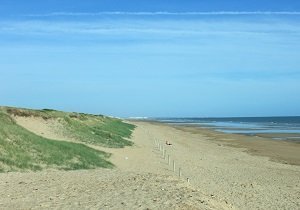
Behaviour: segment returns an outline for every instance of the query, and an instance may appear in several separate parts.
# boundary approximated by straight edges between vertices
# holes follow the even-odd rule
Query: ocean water
[[[209,128],[218,131],[226,133],[239,134],[257,136],[262,136],[270,138],[277,140],[283,140],[300,141],[300,119],[299,115],[294,117],[245,117],[223,118],[156,118],[155,120],[166,123],[170,124],[183,125],[189,125],[198,126],[204,128]]]

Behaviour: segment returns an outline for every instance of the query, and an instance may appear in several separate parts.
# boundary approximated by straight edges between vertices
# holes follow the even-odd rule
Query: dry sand
[[[211,201],[199,191],[191,189],[184,183],[175,178],[166,176],[142,173],[144,174],[133,173],[116,170],[110,170],[100,169],[98,170],[61,172],[54,171],[50,171],[35,173],[17,173],[1,174],[0,208],[5,209],[70,209],[165,209],[219,209],[219,205],[213,205]]]
[[[121,149],[105,149],[113,154],[111,160],[117,167],[113,170],[99,169],[95,170],[66,172],[58,171],[48,171],[33,173],[14,173],[0,174],[0,209],[56,208],[71,209],[94,208],[101,209],[105,208],[112,209],[243,209],[300,209],[300,167],[295,165],[283,164],[279,162],[270,161],[268,157],[254,156],[245,151],[245,148],[239,148],[228,146],[228,141],[236,141],[233,136],[221,137],[226,140],[217,139],[210,134],[188,129],[184,130],[160,124],[141,122],[133,122],[138,126],[133,134],[134,146]],[[172,167],[162,158],[162,154],[153,146],[156,139],[164,145],[168,155],[176,162],[176,173],[172,172]],[[36,130],[36,126],[26,123],[27,129],[47,137],[51,136],[51,128],[49,133],[40,128]],[[182,178],[178,179],[178,167],[182,167]],[[56,136],[57,140],[72,139],[65,136]],[[170,146],[163,144],[167,140],[174,144]],[[190,178],[190,184],[186,183],[186,178]]]

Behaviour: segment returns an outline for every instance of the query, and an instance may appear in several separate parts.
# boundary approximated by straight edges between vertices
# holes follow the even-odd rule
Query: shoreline
[[[176,163],[176,171],[173,175],[178,176],[178,169],[181,168],[183,179],[189,178],[191,185],[205,194],[215,198],[225,205],[231,206],[235,209],[297,209],[300,205],[298,201],[299,197],[300,170],[299,163],[299,144],[295,144],[287,142],[275,142],[271,140],[257,139],[254,137],[242,137],[238,135],[225,134],[206,129],[202,129],[191,127],[171,126],[167,124],[152,122],[136,122],[135,124],[143,128],[148,131],[153,140],[156,139],[165,147],[166,152]],[[172,166],[168,165],[167,161],[162,159],[162,164],[168,168],[168,171],[172,171]],[[171,142],[171,147],[165,144],[166,141]]]
[[[277,140],[270,138],[269,134],[248,135],[240,134],[234,134],[217,131],[212,128],[203,127],[194,125],[175,125],[161,122],[157,121],[139,121],[154,124],[168,126],[177,129],[195,134],[201,134],[208,138],[211,141],[215,141],[226,146],[240,148],[244,148],[246,153],[256,156],[268,157],[272,161],[285,164],[294,165],[300,166],[300,142],[296,141],[288,140]],[[279,133],[277,134],[271,134],[272,137],[276,135],[279,138],[287,134],[283,134]]]

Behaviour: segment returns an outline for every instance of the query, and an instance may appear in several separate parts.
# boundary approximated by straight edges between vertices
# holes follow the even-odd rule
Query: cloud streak
[[[62,12],[57,12],[42,14],[32,14],[26,15],[24,16],[33,17],[45,17],[66,16],[101,16],[105,15],[114,16],[124,16],[122,15],[131,16],[212,16],[225,15],[229,16],[240,15],[300,15],[300,11],[222,11],[200,12],[169,12],[165,11],[149,12],[136,12],[114,11],[102,11],[104,12],[88,13],[84,13]]]
[[[131,21],[127,22],[121,21],[112,21],[108,22],[104,21],[88,22],[84,21],[80,22],[57,21],[59,22],[39,21],[19,21],[13,22],[0,22],[0,34],[25,34],[32,33],[53,35],[53,33],[58,34],[73,34],[116,35],[125,34],[140,35],[144,34],[155,35],[155,34],[160,35],[164,34],[167,36],[172,37],[172,35],[184,36],[211,35],[237,35],[284,34],[296,35],[300,33],[300,28],[298,24],[279,23],[273,24],[268,23],[242,22],[231,21],[227,22],[220,22],[216,21],[214,22],[196,21],[180,21],[180,24],[176,21],[159,22],[153,21]]]

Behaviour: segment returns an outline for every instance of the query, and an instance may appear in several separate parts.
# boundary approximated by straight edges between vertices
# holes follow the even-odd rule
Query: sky
[[[279,1],[255,0],[250,1],[234,0],[221,1],[177,0],[84,0],[0,0],[0,105],[42,109],[47,108],[124,117],[216,117],[261,116],[300,116],[300,1],[292,0]]]

